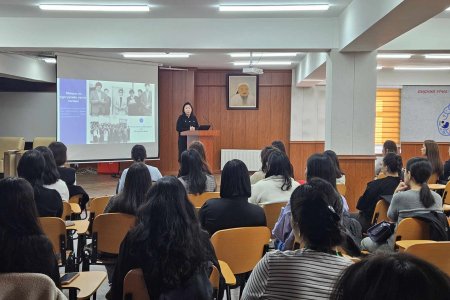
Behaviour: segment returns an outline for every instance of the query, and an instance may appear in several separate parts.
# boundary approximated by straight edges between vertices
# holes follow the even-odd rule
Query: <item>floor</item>
[[[116,186],[118,182],[119,178],[115,178],[110,175],[103,175],[87,173],[83,173],[81,174],[77,174],[77,184],[82,186],[86,191],[90,197],[96,197],[106,195],[111,195],[115,194]],[[105,281],[100,287],[97,292],[97,299],[101,300],[106,299],[105,296],[109,289],[109,285],[106,279]],[[231,295],[233,300],[238,299],[239,289],[235,289],[231,291]],[[91,266],[90,270],[106,271],[103,266]],[[217,190],[220,191],[220,175],[214,175],[218,186]],[[60,270],[61,274],[64,273],[64,269],[62,267]],[[64,292],[68,298],[68,292],[66,289]]]

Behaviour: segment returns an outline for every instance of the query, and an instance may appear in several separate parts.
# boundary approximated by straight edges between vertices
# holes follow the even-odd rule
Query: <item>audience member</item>
[[[444,171],[443,180],[445,181],[449,181],[450,179],[450,159],[446,161],[444,165]],[[450,157],[450,146],[448,151],[449,155]]]
[[[39,217],[61,217],[63,209],[62,199],[59,193],[54,190],[43,187],[43,174],[45,167],[45,161],[43,156],[38,150],[29,150],[24,153],[18,164],[17,170],[18,176],[24,178],[30,183],[34,190],[34,198]]]
[[[331,150],[326,150],[323,154],[325,155],[332,161],[334,169],[335,169],[336,177],[336,184],[344,184],[345,186],[345,175],[340,168],[340,166],[338,158],[335,152]]]
[[[429,189],[427,182],[432,173],[432,168],[430,163],[424,158],[415,157],[409,160],[406,166],[405,182],[401,182],[397,188],[393,197],[387,213],[390,219],[398,224],[403,218],[412,217],[418,214],[423,214],[432,211],[442,212],[442,198],[437,194]],[[376,243],[369,237],[364,238],[361,243],[363,249],[373,253],[378,250],[383,251],[393,251],[395,243],[395,233],[384,243]]]
[[[67,147],[61,142],[52,142],[48,148],[52,151],[58,171],[60,175],[61,180],[65,182],[68,188],[70,197],[77,195],[82,195],[79,205],[84,209],[86,204],[89,200],[89,196],[86,192],[82,187],[77,185],[76,180],[76,170],[72,168],[64,166],[67,161]]]
[[[206,151],[205,151],[203,143],[202,143],[199,141],[194,141],[189,145],[189,149],[191,149],[195,150],[199,153],[202,160],[202,168],[205,173],[212,175],[212,173],[206,159]]]
[[[445,178],[443,178],[443,164],[440,157],[439,149],[438,145],[435,141],[431,140],[425,140],[422,148],[421,149],[422,155],[425,155],[428,160],[431,164],[432,168],[432,175],[438,176],[437,177],[437,179],[441,180],[445,180]],[[435,183],[437,182],[433,182],[431,183]]]
[[[136,225],[127,235],[121,245],[118,259],[114,273],[112,287],[112,299],[123,299],[123,281],[129,270],[136,268],[142,268],[150,299],[212,299],[212,290],[208,279],[211,269],[211,263],[218,264],[215,254],[207,233],[201,230],[193,205],[189,202],[184,186],[174,177],[163,177],[152,186],[147,196],[147,201],[138,211],[138,220]]]
[[[300,250],[280,252],[280,251],[268,252],[256,266],[252,272],[243,292],[242,300],[261,299],[328,299],[331,289],[342,270],[351,265],[351,261],[338,255],[336,248],[342,241],[339,216],[329,202],[339,202],[339,198],[331,184],[322,179],[314,178],[307,183],[296,188],[291,197],[290,204],[292,208],[292,222],[296,239],[306,246]]]
[[[211,175],[206,173],[203,169],[203,165],[202,160],[199,153],[195,150],[191,149],[183,152],[181,156],[181,165],[178,178],[186,189],[187,193],[192,194],[201,194],[205,192],[214,192],[216,189],[216,185],[215,178]]]
[[[390,140],[386,140],[383,145],[382,152],[382,156],[377,158],[375,161],[375,176],[378,176],[381,170],[384,156],[388,153],[393,153],[397,154],[398,153],[398,149],[396,144],[394,141]]]
[[[43,174],[43,186],[46,188],[56,190],[60,195],[63,201],[68,201],[70,197],[68,188],[65,182],[60,179],[60,175],[57,168],[52,152],[47,147],[43,146],[39,146],[34,149],[38,151],[43,155],[45,162],[45,166]]]
[[[261,169],[250,176],[250,182],[252,185],[265,178],[266,173],[268,168],[267,163],[269,155],[274,151],[279,151],[278,149],[272,146],[268,146],[263,148],[260,154],[261,162],[262,164]]]
[[[44,234],[39,223],[36,207],[34,200],[34,191],[32,186],[25,180],[21,178],[5,178],[0,181],[0,195],[1,195],[0,208],[0,273],[39,273],[47,275],[54,281],[56,286],[60,288],[60,280],[58,266],[51,242],[48,239]]]
[[[226,163],[222,171],[221,179],[220,192],[221,198],[207,200],[199,211],[199,219],[203,229],[208,231],[212,235],[217,231],[224,229],[240,227],[262,226],[266,226],[266,221],[265,214],[262,208],[256,205],[249,203],[248,200],[251,194],[251,187],[248,175],[248,170],[245,164],[241,160],[234,159]]]
[[[132,158],[134,162],[140,162],[145,163],[145,159],[147,158],[146,150],[144,146],[142,145],[134,145],[131,151],[131,158]],[[150,176],[153,182],[155,182],[161,178],[162,178],[162,176],[158,168],[148,165],[146,165],[150,174]],[[125,179],[127,175],[127,173],[129,169],[128,168],[123,171],[119,180],[118,189],[117,188],[117,193],[121,193],[124,187]]]
[[[369,256],[368,258],[350,266],[344,271],[334,287],[330,300],[423,300],[427,299],[440,300],[448,300],[450,291],[450,280],[448,276],[434,266],[418,258],[405,254],[394,254],[390,255],[377,255]]]
[[[272,151],[269,156],[267,165],[268,167],[265,179],[259,181],[255,184],[252,187],[251,197],[249,198],[249,202],[255,204],[266,204],[268,203],[289,201],[290,196],[299,183],[292,178],[293,172],[291,164],[287,156],[281,151]]]
[[[360,222],[363,232],[367,231],[371,224],[372,217],[377,203],[381,198],[381,196],[388,195],[393,195],[400,182],[400,176],[403,166],[401,156],[391,152],[386,154],[383,159],[383,163],[381,171],[386,177],[374,180],[368,183],[364,194],[360,197],[356,207],[360,211],[353,216]]]
[[[273,147],[274,147],[282,152],[287,156],[288,156],[288,155],[286,151],[284,143],[280,140],[276,140],[271,143],[272,148]]]

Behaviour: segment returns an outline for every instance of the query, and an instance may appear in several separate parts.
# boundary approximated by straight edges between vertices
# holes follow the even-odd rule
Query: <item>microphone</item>
[[[203,115],[203,118],[207,121],[208,125],[211,125],[211,129],[213,129],[213,125],[207,117],[206,115]]]

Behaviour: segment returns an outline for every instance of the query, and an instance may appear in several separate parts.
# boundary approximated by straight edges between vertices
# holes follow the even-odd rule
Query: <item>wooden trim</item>
[[[325,141],[291,141],[288,143],[293,144],[325,144]]]
[[[341,160],[374,160],[376,159],[376,155],[338,155],[338,158]]]

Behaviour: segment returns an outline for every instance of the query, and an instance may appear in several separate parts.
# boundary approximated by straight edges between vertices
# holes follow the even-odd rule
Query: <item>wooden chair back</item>
[[[338,191],[340,195],[345,196],[346,192],[346,185],[344,184],[336,184],[337,191]]]
[[[450,180],[449,183],[448,181],[444,190],[442,198],[443,202],[443,204],[445,204],[449,205],[450,203]]]
[[[382,172],[380,172],[376,177],[376,179],[381,179],[386,178],[386,175]]]
[[[389,204],[384,200],[382,199],[378,201],[375,207],[375,208],[371,224],[373,225],[379,223],[383,221],[389,221],[389,219],[387,215],[387,210],[388,212]]]
[[[396,229],[395,236],[395,241],[404,240],[429,240],[430,238],[429,229],[429,225],[425,222],[415,218],[405,218],[398,224]]]
[[[430,177],[427,182],[429,184],[436,184],[438,180],[438,175],[435,173],[433,173]]]
[[[69,203],[65,201],[63,201],[63,211],[61,217],[61,219],[66,220],[70,220],[71,218],[71,214],[72,212],[71,207]]]
[[[227,263],[234,274],[239,274],[251,271],[259,261],[263,255],[264,249],[269,242],[271,235],[269,228],[265,227],[242,227],[238,228],[235,228],[217,231],[211,238],[211,242],[215,250],[217,258]]]
[[[61,218],[51,217],[40,217],[39,219],[42,229],[44,233],[50,241],[52,245],[54,253],[61,256],[61,261],[64,266],[66,258],[66,248],[67,236],[65,222]]]
[[[220,198],[220,193],[218,192],[204,192],[204,193],[196,195],[194,194],[188,194],[188,197],[191,202],[194,206],[194,207],[198,208],[202,207],[205,202],[210,199],[215,198]]]
[[[449,276],[450,276],[450,261],[449,257],[450,249],[450,242],[435,242],[437,243],[432,243],[416,244],[409,247],[404,251],[407,253],[413,255],[426,261],[434,265]]]
[[[94,220],[92,230],[93,248],[93,252],[105,252],[113,254],[118,254],[121,243],[128,232],[135,224],[136,220],[135,216],[121,213],[109,213],[107,214],[99,214]]]
[[[150,300],[148,290],[145,281],[142,269],[133,269],[128,272],[124,279],[123,286],[123,299],[128,300]]]
[[[83,196],[83,194],[77,194],[72,196],[71,196],[69,200],[69,203],[75,203],[80,204],[81,200]]]
[[[106,207],[111,197],[112,196],[104,196],[100,197],[97,197],[91,200],[89,204],[89,212],[90,210],[89,218],[90,224],[89,228],[89,232],[92,232],[92,228],[93,222],[96,216],[103,214]]]
[[[266,218],[267,227],[272,231],[280,215],[281,211],[282,208],[286,206],[288,202],[278,202],[274,203],[270,203],[261,205],[264,211]]]
[[[209,279],[210,279],[210,282],[213,289],[219,289],[220,273],[216,266],[212,265],[213,269]]]

